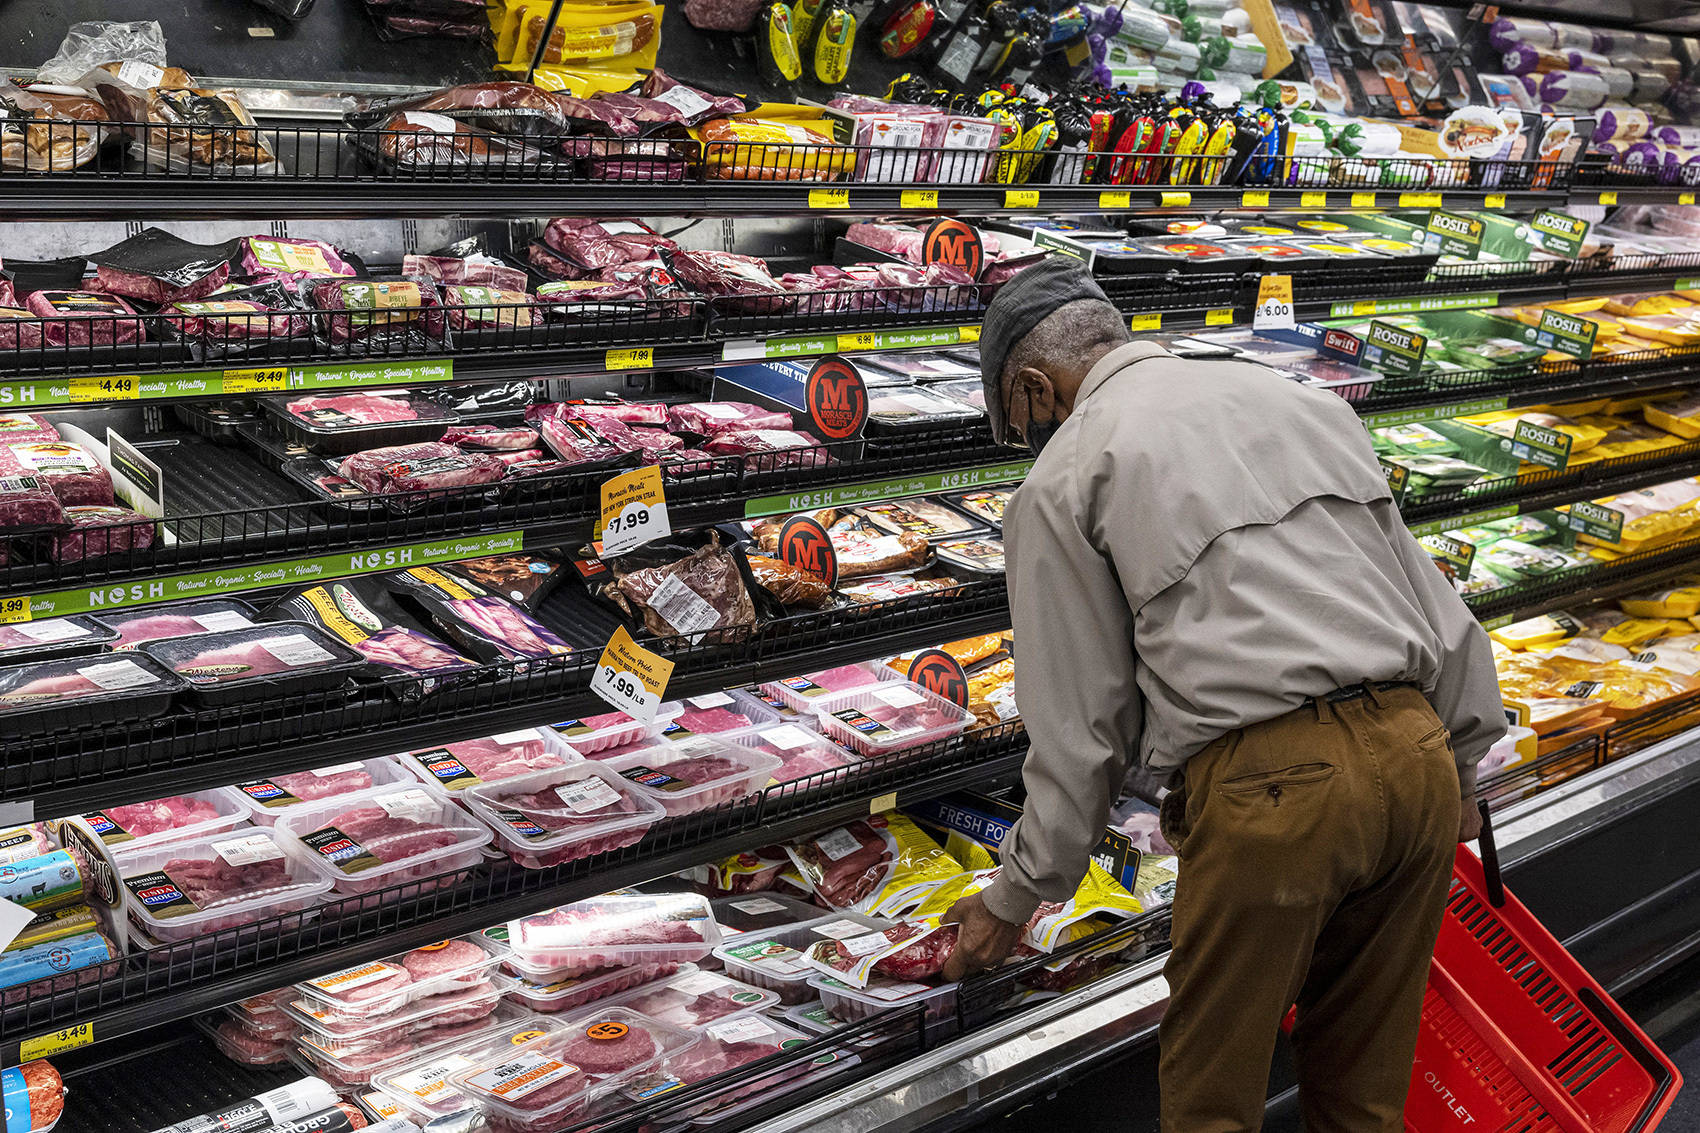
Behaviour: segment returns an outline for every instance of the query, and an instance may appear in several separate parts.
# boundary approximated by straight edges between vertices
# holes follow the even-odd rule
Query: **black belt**
[[[1358,684],[1346,686],[1333,691],[1320,698],[1313,697],[1306,700],[1306,705],[1314,705],[1317,699],[1321,699],[1333,704],[1358,699],[1371,694],[1371,690],[1378,692],[1417,687],[1411,682],[1363,682]]]

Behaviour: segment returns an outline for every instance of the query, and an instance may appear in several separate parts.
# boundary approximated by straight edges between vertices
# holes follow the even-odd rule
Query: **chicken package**
[[[360,1022],[391,1016],[428,997],[488,987],[489,978],[501,958],[501,950],[478,934],[438,942],[395,955],[346,968],[295,984],[294,990],[309,1003],[329,1009],[329,1021]],[[314,1023],[326,1022],[315,1017]]]
[[[693,894],[613,894],[592,898],[508,922],[509,945],[516,957],[534,971],[546,971],[558,979],[603,968],[645,964],[694,962],[708,955],[723,939],[707,898]]]
[[[472,786],[504,782],[516,777],[563,767],[577,760],[578,756],[549,729],[526,729],[485,738],[455,742],[412,752],[398,758],[427,786],[453,797]]]
[[[241,275],[254,280],[279,280],[294,291],[307,280],[323,276],[353,276],[357,272],[337,248],[325,242],[295,238],[244,236],[239,261]]]
[[[368,339],[382,339],[372,348],[381,350],[396,337],[414,333],[422,344],[441,346],[446,343],[446,325],[434,281],[423,277],[380,279],[317,279],[306,290],[313,307],[322,312],[338,312],[322,316],[332,344],[346,345]]]
[[[271,775],[237,782],[230,789],[237,793],[246,807],[249,821],[259,826],[271,826],[296,807],[365,790],[378,785],[405,783],[409,780],[406,770],[391,759],[349,762],[306,771]]]
[[[896,681],[823,698],[815,704],[823,734],[868,758],[936,742],[965,730],[973,721],[973,713],[908,681]]]
[[[71,823],[83,828],[105,845],[128,849],[207,836],[229,830],[245,821],[245,807],[226,787],[90,811],[58,822],[59,827]]]
[[[378,787],[296,810],[273,827],[284,838],[322,866],[334,879],[338,893],[368,893],[409,880],[460,870],[479,861],[482,847],[491,841],[490,832],[468,818],[458,807],[417,787]]]
[[[64,508],[64,518],[71,529],[54,534],[48,553],[51,560],[58,563],[70,563],[108,555],[148,550],[154,543],[155,521],[126,507],[97,506],[72,506]]]
[[[214,704],[337,689],[366,668],[364,658],[346,644],[305,623],[281,622],[178,639],[155,640],[142,645],[139,650],[186,680],[195,696],[205,703]]]
[[[0,449],[0,467],[7,468],[17,474],[42,480],[65,506],[114,506],[116,502],[110,472],[78,444],[67,441],[14,442]]]
[[[144,321],[123,297],[80,290],[45,289],[31,292],[25,301],[30,314],[44,320],[41,326],[42,341],[48,346],[110,346],[138,343],[146,338]]]
[[[622,573],[602,591],[631,618],[638,619],[650,633],[664,637],[682,635],[698,641],[709,631],[720,631],[723,638],[733,631],[741,635],[754,627],[756,619],[755,607],[733,553],[721,547],[716,539],[674,563]]]
[[[470,580],[453,577],[433,567],[414,567],[384,577],[398,591],[426,610],[433,626],[467,653],[482,661],[523,660],[568,655],[574,648],[501,595],[494,594]]]
[[[611,1007],[623,1007],[650,1019],[681,1028],[696,1029],[716,1020],[748,1012],[764,1010],[780,1002],[778,994],[711,971],[680,972],[609,999],[606,1004]]]
[[[490,454],[468,452],[435,441],[366,450],[344,457],[339,466],[340,474],[370,494],[390,494],[489,484],[502,479],[508,466]],[[421,497],[408,505],[425,502],[430,497]]]
[[[784,429],[733,430],[717,434],[703,443],[703,451],[717,455],[745,455],[744,468],[751,472],[773,472],[791,468],[809,469],[825,467],[835,462],[819,439],[807,432]]]
[[[788,411],[772,410],[753,404],[730,401],[685,403],[669,406],[667,410],[667,425],[670,429],[712,437],[725,433],[767,429],[788,430],[792,427],[792,414]]]
[[[82,88],[39,83],[21,83],[0,88],[0,169],[65,172],[87,165],[97,157],[104,141],[117,133],[108,127],[109,115],[104,104]]]
[[[885,533],[899,535],[907,532],[917,534],[930,541],[968,536],[985,532],[988,525],[976,521],[948,506],[929,498],[872,504],[856,509],[857,514]]]
[[[128,915],[154,938],[169,943],[188,941],[219,931],[304,910],[321,902],[332,886],[330,880],[312,862],[267,830],[238,831],[138,850],[124,855],[119,863]]]
[[[416,679],[390,687],[390,691],[406,700],[433,693],[444,683],[454,683],[455,674],[475,669],[478,663],[458,653],[428,633],[402,611],[379,579],[357,577],[296,589],[275,602],[261,615],[264,621],[306,622],[348,645],[379,670]]]
[[[603,763],[581,762],[471,787],[461,797],[467,806],[495,832],[498,845],[522,868],[539,869],[634,845],[665,812],[662,806]]]
[[[165,712],[184,681],[146,656],[131,654],[119,658],[73,657],[0,668],[0,734],[16,735],[73,726],[88,727],[124,720],[146,720]]]
[[[908,818],[888,811],[786,846],[786,850],[817,898],[834,909],[849,909],[868,915],[898,916],[908,911],[942,883],[963,873],[961,866]]]
[[[278,172],[276,157],[253,118],[233,90],[155,87],[147,91],[146,112],[150,125],[142,155],[150,166],[178,171],[214,170],[251,176],[264,176]]]
[[[522,552],[487,556],[445,564],[443,569],[453,576],[469,580],[506,597],[511,601],[527,609],[536,609],[566,577],[566,567],[559,557],[547,552]]]
[[[690,736],[675,742],[661,741],[631,753],[606,760],[604,765],[635,785],[673,817],[740,800],[760,789],[782,762],[776,757],[742,747],[713,736]]]

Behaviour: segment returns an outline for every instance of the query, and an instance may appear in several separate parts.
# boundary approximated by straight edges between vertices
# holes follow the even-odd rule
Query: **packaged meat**
[[[133,654],[117,658],[73,657],[0,668],[0,734],[14,736],[72,728],[91,728],[122,721],[150,719],[164,712],[185,682],[150,658]]]
[[[304,981],[294,986],[300,997],[313,1007],[312,1024],[338,1030],[339,1037],[358,1038],[363,1034],[341,1024],[361,1025],[383,1019],[394,1025],[395,1017],[404,1009],[431,997],[470,990],[484,990],[504,951],[480,935],[474,934],[442,941]]]
[[[765,683],[759,687],[763,694],[776,698],[794,711],[803,714],[812,714],[816,704],[826,697],[898,678],[884,666],[869,662],[851,664]]]
[[[553,553],[516,553],[489,556],[445,564],[443,569],[453,576],[468,579],[492,591],[499,593],[528,610],[536,609],[566,576],[564,563]]]
[[[158,86],[146,91],[146,117],[154,127],[148,131],[144,155],[151,166],[181,171],[218,169],[228,174],[263,176],[277,172],[277,161],[252,116],[234,91]]]
[[[521,867],[537,869],[619,849],[638,842],[653,824],[668,812],[608,766],[597,762],[580,762],[514,777],[500,783],[471,786],[461,797],[465,805],[495,832],[497,844]]]
[[[282,1011],[298,1027],[300,1036],[315,1041],[320,1049],[345,1061],[352,1055],[376,1055],[363,1061],[380,1061],[395,1057],[397,1042],[442,1037],[441,1029],[490,1020],[516,982],[490,968],[468,976],[466,983],[442,987],[383,1010],[361,1015],[355,1010],[367,1006],[362,1000],[345,1004],[349,1011],[328,1000],[299,994],[283,1006]],[[414,985],[409,983],[374,992],[377,1003],[413,990]]]
[[[404,593],[428,613],[432,626],[471,656],[482,661],[520,660],[561,656],[574,652],[572,647],[511,602],[470,581],[453,577],[434,567],[413,567],[384,577],[400,593]]]
[[[909,681],[894,681],[881,685],[822,698],[814,703],[823,734],[870,758],[938,741],[964,731],[973,720],[973,714]]]
[[[949,539],[936,544],[936,550],[940,563],[959,571],[966,571],[980,575],[997,575],[1005,572],[1004,548],[1000,539],[985,538],[981,539]]]
[[[875,815],[784,847],[815,896],[829,907],[880,916],[897,916],[908,911],[945,882],[962,875],[962,867],[906,816],[889,812]]]
[[[63,617],[0,625],[0,663],[13,664],[28,660],[42,660],[57,657],[81,655],[96,652],[117,638],[117,632],[85,615],[72,615]]]
[[[947,503],[961,511],[1001,530],[1005,509],[1013,490],[993,488],[966,492],[942,497]]]
[[[401,174],[409,176],[490,175],[533,173],[544,162],[543,153],[525,142],[489,132],[434,112],[402,111],[381,118],[374,132],[355,134],[355,143]]]
[[[10,445],[14,443],[37,442],[55,442],[61,439],[57,429],[47,418],[38,414],[22,413],[0,413],[0,444]]]
[[[626,1082],[652,1068],[662,1057],[687,1049],[697,1041],[693,1033],[658,1023],[628,1010],[605,1009],[562,1021],[539,1021],[526,1029],[543,1032],[535,1037],[496,1036],[487,1045],[469,1053],[474,1065],[451,1076],[452,1086],[474,1102],[492,1123],[515,1133],[548,1133],[573,1124],[575,1115],[607,1088]]]
[[[0,830],[0,863],[7,864],[53,852],[58,847],[46,823],[36,822]]]
[[[541,243],[563,262],[567,270],[563,273],[572,278],[590,275],[625,265],[654,259],[660,252],[677,248],[675,242],[638,221],[630,219],[564,217],[551,220],[544,230]]]
[[[206,837],[234,828],[245,821],[246,809],[230,788],[216,788],[183,795],[176,795],[145,802],[121,805],[83,813],[73,818],[60,820],[60,827],[69,822],[82,827],[104,845],[127,852],[139,848]]]
[[[268,1066],[287,1062],[292,1045],[292,1034],[273,1036],[257,1034],[231,1019],[212,1016],[195,1019],[195,1025],[212,1040],[215,1047],[231,1061],[243,1066]]]
[[[704,442],[703,451],[717,455],[746,455],[744,466],[746,470],[756,472],[773,472],[788,468],[820,468],[833,464],[833,459],[820,440],[809,433],[785,429],[759,429],[722,432]]]
[[[832,605],[834,598],[832,590],[817,576],[765,555],[747,554],[746,559],[753,577],[759,586],[773,596],[782,606],[820,609]]]
[[[78,444],[65,441],[50,442],[17,442],[0,449],[0,466],[9,466],[22,474],[42,480],[65,506],[113,506],[115,502],[110,473]]]
[[[265,621],[302,621],[314,626],[349,645],[379,669],[420,679],[404,684],[391,683],[387,689],[403,699],[415,699],[433,692],[446,683],[454,683],[456,674],[476,669],[476,662],[457,653],[425,631],[404,614],[379,579],[356,577],[332,583],[299,588],[267,607]]]
[[[139,650],[185,680],[195,698],[209,705],[338,689],[367,668],[364,658],[351,647],[305,623],[278,622],[180,639],[153,640],[142,645]]]
[[[811,1037],[765,1015],[747,1014],[708,1023],[698,1033],[701,1039],[690,1047],[669,1054],[655,1069],[640,1075],[622,1087],[627,1096],[640,1101],[683,1086],[694,1085],[770,1058],[792,1047],[807,1044]],[[801,1065],[780,1067],[728,1080],[713,1101],[691,1111],[697,1123],[709,1124],[705,1114],[714,1113],[714,1122],[731,1121],[744,1107],[734,1103],[753,1094],[764,1101],[805,1080],[812,1080],[848,1067],[854,1058],[831,1050]]]
[[[895,432],[934,428],[980,420],[984,414],[956,400],[915,387],[885,387],[870,392],[867,419],[869,432]]]
[[[690,881],[697,890],[719,897],[736,894],[773,891],[778,885],[783,874],[796,872],[784,849],[779,846],[765,846],[696,865],[678,876]],[[798,885],[798,892],[806,892],[806,887]]]
[[[221,1014],[235,1022],[245,1031],[256,1036],[275,1040],[293,1037],[300,1029],[299,1024],[291,1018],[277,1005],[266,1001],[263,996],[222,1007]],[[270,994],[281,996],[293,994],[293,989],[286,988]]]
[[[697,971],[696,965],[651,964],[607,969],[582,976],[546,982],[541,982],[521,977],[511,994],[512,999],[534,1011],[551,1014],[572,1010],[605,999],[675,972]]]
[[[295,238],[250,236],[243,237],[239,263],[240,273],[245,277],[257,280],[281,280],[294,289],[304,281],[321,276],[354,276],[356,271],[335,247],[325,242]]]
[[[311,860],[267,830],[242,830],[189,841],[139,849],[122,855],[118,862],[128,914],[150,936],[167,943],[195,940],[208,934],[287,914],[300,913],[321,902],[331,887],[331,881]]]
[[[829,134],[797,123],[746,117],[716,119],[701,127],[704,167],[710,177],[720,179],[832,181],[850,172],[855,165],[857,150],[837,145]]]
[[[388,494],[488,484],[501,479],[507,470],[503,462],[488,454],[465,452],[439,442],[423,442],[387,448],[379,448],[358,452],[344,458],[339,467],[340,474],[371,494]],[[408,507],[426,501],[429,497],[407,501]]]
[[[96,265],[96,287],[101,291],[157,305],[203,298],[222,288],[230,279],[230,262],[238,247],[234,240],[221,246],[199,246],[160,229],[151,227],[104,250],[92,253],[87,258]]]
[[[25,302],[30,313],[44,320],[41,325],[42,340],[48,346],[110,346],[142,342],[145,337],[145,322],[122,297],[85,291],[50,289],[31,292]]]
[[[937,978],[956,947],[958,926],[901,921],[882,930],[847,939],[818,941],[804,952],[805,961],[818,971],[838,979],[856,988],[863,988],[874,975],[916,981]]]
[[[788,723],[797,725],[809,730],[818,731],[818,725],[811,709],[805,708],[800,710],[785,699],[767,689],[765,685],[749,685],[732,690],[733,698],[753,708],[764,708],[778,714],[775,723]]]
[[[884,931],[892,925],[890,921],[845,910],[822,916],[819,909],[808,905],[809,915],[793,923],[731,936],[713,954],[721,960],[728,975],[775,993],[783,1004],[799,1004],[817,997],[809,982],[820,974],[805,961],[804,953],[819,942],[853,939]],[[730,899],[751,901],[779,899],[755,897]]]
[[[648,964],[693,962],[708,956],[723,938],[706,899],[697,894],[612,894],[588,899],[508,922],[509,946],[515,958],[528,965],[532,972],[545,971],[559,979],[605,968]]]
[[[72,529],[54,535],[49,553],[53,562],[67,563],[114,554],[147,550],[154,543],[155,521],[131,509],[112,506],[69,506],[64,508],[64,517]]]
[[[857,509],[855,513],[880,530],[893,535],[908,533],[917,534],[930,541],[982,534],[988,530],[987,525],[971,519],[952,508],[929,498],[871,504]]]
[[[603,758],[614,749],[628,746],[658,735],[683,712],[683,704],[679,702],[663,702],[658,708],[655,719],[647,724],[619,711],[557,722],[550,727],[567,742],[572,752],[582,757]]]
[[[823,1006],[833,1015],[848,1022],[860,1021],[880,1012],[899,1007],[924,1006],[928,1025],[948,1020],[954,1014],[957,987],[953,983],[936,986],[877,975],[870,978],[865,987],[855,988],[834,977],[818,974],[811,978],[810,985],[819,995]]]
[[[594,423],[565,415],[538,419],[538,429],[547,446],[563,464],[574,467],[604,465],[622,462],[630,449],[621,448]]]
[[[275,825],[278,836],[318,863],[333,879],[338,893],[368,893],[410,880],[458,871],[476,863],[492,835],[451,803],[419,788],[377,787],[300,808]]]
[[[390,786],[411,782],[408,773],[394,757],[345,763],[322,768],[240,781],[229,788],[239,795],[246,809],[249,821],[258,826],[273,826],[278,819],[304,804],[342,796],[377,786]]]
[[[790,430],[793,426],[792,414],[787,411],[773,410],[747,403],[726,401],[689,403],[668,406],[667,425],[670,429],[710,437],[729,432],[763,429]]]
[[[729,692],[715,692],[684,698],[682,710],[662,733],[662,739],[675,740],[694,734],[720,735],[779,721],[779,715],[767,706],[738,700]]]
[[[7,475],[0,471],[0,532],[14,534],[65,527],[66,523],[62,504],[44,479],[31,475]]]
[[[771,773],[769,783],[775,785],[798,781],[823,772],[856,765],[861,759],[816,732],[791,724],[777,724],[727,737],[728,742],[771,756],[782,761]],[[830,777],[808,784],[812,786],[826,786],[835,781]]]
[[[21,351],[39,351],[43,343],[43,321],[33,311],[0,302],[0,349],[8,352]]]
[[[395,758],[428,787],[449,797],[458,797],[459,792],[482,783],[502,782],[521,775],[565,766],[581,757],[550,729],[526,729],[486,738],[457,742],[412,752]]]
[[[699,1028],[715,1020],[749,1012],[763,1010],[780,1002],[779,997],[771,991],[710,971],[679,972],[610,999],[607,1005],[622,1007],[663,1023],[687,1029]]]
[[[370,1107],[375,1101],[395,1106],[399,1115],[423,1127],[436,1120],[471,1112],[473,1103],[451,1083],[454,1075],[474,1065],[469,1055],[449,1045],[421,1056],[401,1060],[370,1075],[369,1082],[374,1091],[364,1099]]]
[[[214,599],[143,608],[138,610],[90,616],[90,620],[103,629],[116,635],[109,647],[115,650],[135,649],[142,643],[158,639],[183,637],[249,627],[253,626],[254,609],[248,603],[233,599]]]
[[[306,288],[312,306],[325,314],[322,318],[332,344],[344,346],[376,338],[371,348],[379,351],[398,338],[424,345],[445,346],[446,325],[434,282],[427,277],[407,279],[319,279]]]
[[[442,285],[461,286],[481,286],[522,293],[527,290],[529,280],[524,270],[510,267],[491,257],[479,254],[462,257],[431,256],[409,253],[403,256],[402,273],[406,276],[427,276]]]
[[[484,424],[454,425],[439,438],[444,442],[469,451],[480,452],[498,452],[521,451],[535,448],[539,440],[539,434],[532,428],[521,426],[503,426]]]
[[[852,515],[832,524],[828,529],[838,561],[838,577],[841,582],[871,575],[917,569],[927,566],[932,556],[931,547],[926,538],[911,532],[892,535],[882,533],[870,523]],[[764,549],[776,548],[779,523],[762,530],[760,537]]]
[[[375,1040],[346,1043],[304,1031],[296,1047],[314,1073],[340,1088],[366,1086],[425,1054],[468,1047],[485,1041],[491,1036],[512,1030],[525,1013],[491,1000],[477,1017],[455,1020],[442,1018],[402,1033],[386,1033]]]
[[[538,309],[528,292],[523,289],[512,290],[482,285],[449,285],[444,287],[443,301],[451,328],[456,331],[476,331],[497,328],[507,330],[528,329],[541,319]],[[513,342],[517,335],[507,341]]]
[[[742,799],[760,789],[782,762],[776,757],[732,744],[715,736],[692,736],[675,743],[660,741],[656,745],[606,761],[605,766],[635,785],[664,809],[668,816],[675,817]]]
[[[291,398],[264,398],[259,402],[280,432],[290,441],[318,453],[333,456],[346,456],[370,449],[379,449],[437,441],[460,421],[457,413],[425,398],[399,393],[344,392],[325,395],[312,394]]]
[[[622,574],[602,592],[652,634],[663,637],[684,636],[697,643],[709,631],[720,631],[719,640],[736,639],[755,627],[755,607],[732,553],[721,547],[716,539],[681,559],[663,566],[647,567]]]
[[[822,918],[824,912],[820,906],[786,894],[750,892],[717,897],[711,903],[711,907],[729,943],[746,934],[789,927]],[[769,846],[751,856],[785,867],[790,864],[782,848]]]

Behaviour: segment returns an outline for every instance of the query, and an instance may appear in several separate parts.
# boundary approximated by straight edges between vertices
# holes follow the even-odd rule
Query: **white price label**
[[[617,709],[646,724],[654,721],[674,663],[636,644],[624,626],[619,626],[600,656],[590,683],[591,691]]]
[[[1254,308],[1252,325],[1254,330],[1273,329],[1292,329],[1295,325],[1292,280],[1289,275],[1265,275],[1260,280],[1258,298]]]
[[[659,709],[660,698],[646,688],[641,680],[631,671],[604,664],[599,665],[591,681],[591,691],[617,709],[646,724],[653,721]]]

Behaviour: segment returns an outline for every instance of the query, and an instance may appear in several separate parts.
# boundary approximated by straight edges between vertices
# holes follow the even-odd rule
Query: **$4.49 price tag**
[[[140,399],[141,394],[138,377],[133,376],[111,377],[86,377],[80,376],[69,379],[69,400],[74,403],[84,403]]]
[[[1263,275],[1259,283],[1259,290],[1252,323],[1254,329],[1292,329],[1295,325],[1292,278],[1289,274]]]
[[[602,653],[591,681],[591,691],[617,709],[645,723],[653,722],[675,664],[637,644],[623,625],[615,630]]]
[[[601,487],[602,552],[606,556],[617,556],[644,544],[671,534],[660,467],[648,466],[604,481]]]
[[[0,624],[8,624],[32,621],[33,613],[31,600],[26,596],[13,596],[0,599]]]

